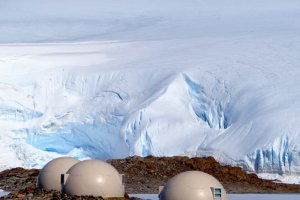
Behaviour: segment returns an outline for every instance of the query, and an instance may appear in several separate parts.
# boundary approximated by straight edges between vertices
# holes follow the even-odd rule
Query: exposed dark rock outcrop
[[[25,169],[18,167],[0,172],[0,188],[6,191],[13,191],[30,190],[28,191],[33,190],[35,189],[36,179],[39,173],[39,169]]]
[[[261,179],[255,174],[245,172],[239,167],[223,166],[216,161],[213,157],[199,158],[177,157],[154,157],[150,156],[145,158],[137,157],[131,157],[124,159],[107,161],[110,163],[121,173],[126,174],[126,191],[129,193],[158,193],[158,185],[163,185],[167,180],[183,171],[196,170],[202,171],[212,175],[218,179],[224,186],[227,192],[232,193],[291,193],[300,192],[300,185],[276,183],[270,180],[265,180]]]

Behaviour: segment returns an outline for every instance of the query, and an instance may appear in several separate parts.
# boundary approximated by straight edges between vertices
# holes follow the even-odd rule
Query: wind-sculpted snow
[[[102,159],[117,158],[133,155],[171,156],[175,155],[206,156],[212,155],[223,163],[242,166],[247,170],[259,173],[300,174],[300,168],[300,53],[300,3],[296,0],[239,0],[209,1],[201,0],[181,1],[177,0],[153,1],[142,0],[90,1],[77,0],[43,1],[30,0],[25,2],[0,0],[0,144],[0,169],[18,166],[39,167],[51,159],[63,155],[69,155],[82,159],[90,157]]]

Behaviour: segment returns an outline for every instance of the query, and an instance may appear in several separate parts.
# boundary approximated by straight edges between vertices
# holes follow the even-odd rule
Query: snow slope
[[[192,0],[186,1],[172,0],[154,1],[138,0],[89,0],[15,1],[0,0],[0,150],[0,169],[17,166],[30,167],[40,167],[51,158],[63,155],[69,155],[83,159],[89,157],[102,159],[117,158],[133,155],[148,155],[165,156],[178,155],[201,156],[211,155],[222,162],[241,166],[250,171],[285,174],[300,174],[300,168],[300,70],[300,3],[296,0],[223,0]]]

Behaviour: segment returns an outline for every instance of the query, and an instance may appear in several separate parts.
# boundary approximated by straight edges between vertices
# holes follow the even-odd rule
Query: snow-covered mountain
[[[300,2],[296,0],[186,0],[58,0],[41,1],[35,0],[21,1],[13,0],[0,2],[0,169],[17,166],[30,167],[39,167],[52,158],[63,155],[69,155],[83,159],[88,157],[104,159],[125,157],[131,155],[145,155],[167,156],[178,155],[201,156],[212,155],[221,162],[242,166],[249,171],[300,174]]]

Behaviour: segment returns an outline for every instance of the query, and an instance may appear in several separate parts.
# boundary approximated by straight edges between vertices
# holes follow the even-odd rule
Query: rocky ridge
[[[254,173],[247,173],[239,167],[234,167],[227,165],[223,166],[212,157],[195,158],[183,157],[157,157],[149,156],[144,158],[140,157],[130,157],[125,159],[113,160],[107,161],[111,164],[121,173],[125,174],[126,178],[126,191],[129,193],[158,193],[158,187],[163,185],[165,183],[172,177],[184,171],[196,170],[205,172],[214,176],[221,182],[228,193],[300,193],[300,185],[277,183],[273,181],[261,179]]]

